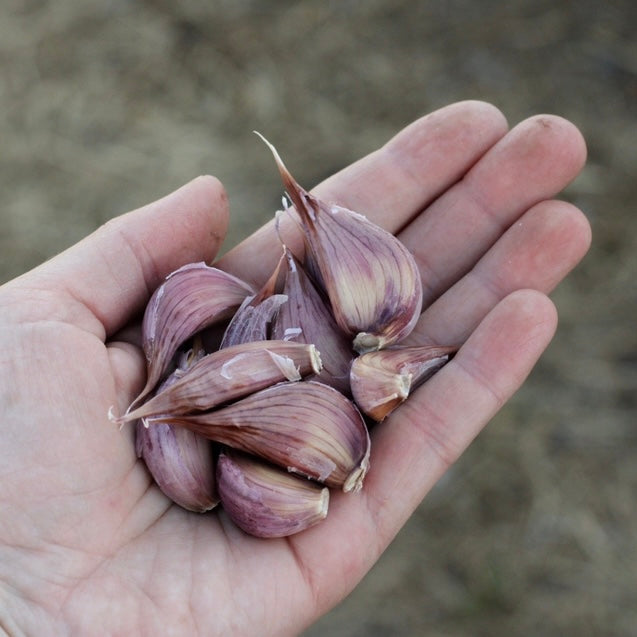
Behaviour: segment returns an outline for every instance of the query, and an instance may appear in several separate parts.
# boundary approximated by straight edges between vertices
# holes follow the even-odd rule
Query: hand
[[[590,239],[589,224],[574,206],[551,199],[580,171],[585,159],[585,143],[574,126],[555,116],[535,116],[507,132],[506,122],[496,109],[483,103],[467,102],[446,107],[412,124],[383,147],[317,186],[315,193],[360,212],[398,235],[416,255],[422,269],[427,309],[410,341],[430,339],[440,343],[464,343],[455,358],[372,433],[371,469],[359,494],[333,493],[326,521],[288,540],[261,540],[244,535],[220,512],[197,516],[173,505],[154,487],[144,466],[135,456],[132,427],[119,430],[106,417],[111,404],[123,411],[141,387],[145,372],[142,353],[125,333],[165,274],[188,261],[213,260],[227,228],[227,205],[221,185],[211,177],[199,178],[158,202],[113,220],[56,258],[0,288],[2,443],[0,458],[0,627],[13,634],[72,635],[283,635],[296,634],[340,601],[362,578],[432,486],[523,381],[554,334],[557,313],[547,295],[586,253]],[[247,280],[258,281],[279,256],[278,242],[270,224],[227,254],[218,264]]]

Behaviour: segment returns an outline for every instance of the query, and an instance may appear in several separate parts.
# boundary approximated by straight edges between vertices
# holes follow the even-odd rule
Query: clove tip
[[[122,416],[115,416],[115,409],[114,405],[110,405],[107,414],[108,419],[110,422],[119,426],[119,430],[121,430],[127,421],[126,415]]]

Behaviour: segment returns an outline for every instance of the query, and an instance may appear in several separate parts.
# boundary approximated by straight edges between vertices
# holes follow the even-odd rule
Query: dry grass
[[[465,98],[482,98],[499,106],[513,123],[536,112],[554,112],[571,119],[582,129],[589,145],[589,165],[565,195],[586,211],[594,227],[594,245],[588,258],[554,294],[562,318],[557,338],[525,386],[425,502],[377,566],[354,594],[306,636],[516,635],[637,635],[637,416],[637,215],[637,74],[636,5],[631,1],[562,3],[543,1],[422,3],[413,1],[325,2],[203,2],[138,1],[6,0],[0,9],[0,140],[0,280],[11,278],[72,243],[110,217],[151,200],[203,172],[219,175],[229,191],[232,213],[230,245],[266,220],[279,204],[280,190],[270,157],[250,131],[257,128],[278,144],[302,184],[311,184],[377,146],[406,123],[432,108]]]

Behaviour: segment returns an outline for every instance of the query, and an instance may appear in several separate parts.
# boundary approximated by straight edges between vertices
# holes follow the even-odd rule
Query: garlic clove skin
[[[323,298],[301,264],[286,247],[284,251],[287,267],[283,291],[287,298],[287,302],[281,306],[273,321],[272,338],[296,342],[313,343],[321,353],[322,371],[314,378],[333,387],[346,395],[350,393],[349,376],[353,356],[350,340],[334,321],[327,299]]]
[[[305,381],[297,383],[281,383],[252,394],[230,405],[205,413],[168,417],[165,422],[186,428],[214,441],[262,458],[289,471],[309,477],[330,487],[338,487],[347,492],[359,490],[369,467],[370,439],[364,420],[354,403],[332,387],[315,381]],[[154,422],[149,419],[149,427]]]
[[[376,350],[400,341],[412,331],[420,315],[423,295],[419,269],[413,256],[395,236],[369,221],[362,215],[335,204],[327,204],[306,191],[296,182],[283,163],[274,146],[262,138],[273,154],[286,189],[301,220],[311,267],[318,270],[327,295],[330,300],[335,320],[346,333],[354,337],[353,348],[360,353]]]
[[[307,375],[319,373],[321,368],[320,356],[314,345],[279,341],[262,341],[245,343],[225,348],[202,357],[172,383],[158,392],[144,404],[129,411],[120,418],[115,418],[114,422],[122,423],[144,417],[182,414],[210,409],[218,405],[241,397],[285,380],[296,381]]]
[[[205,512],[215,507],[219,500],[216,489],[214,457],[210,441],[188,430],[157,421],[150,427],[146,427],[140,420],[136,427],[136,445],[139,457],[143,459],[154,480],[163,493],[174,502],[185,509],[196,512]]]
[[[231,316],[249,294],[253,294],[254,290],[246,283],[223,271],[200,262],[188,264],[172,272],[155,291],[147,304],[142,324],[142,343],[147,362],[147,381],[145,387],[132,404],[136,405],[152,391],[166,371],[176,351],[185,341],[204,328]]]
[[[406,400],[412,391],[423,383],[448,362],[449,358],[457,351],[458,347],[416,346],[396,346],[383,350],[366,353],[354,360],[350,373],[350,383],[354,400],[363,413],[379,422]]]
[[[249,534],[257,537],[268,538],[285,537],[299,532],[317,524],[327,516],[329,501],[329,490],[316,483],[297,477],[245,454],[230,450],[220,452],[217,462],[217,481],[220,498],[223,508],[236,525]]]

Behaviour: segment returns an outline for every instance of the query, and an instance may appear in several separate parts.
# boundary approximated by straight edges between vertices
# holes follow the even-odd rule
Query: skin
[[[315,187],[316,195],[356,210],[398,235],[416,255],[423,274],[427,307],[409,342],[463,343],[456,357],[372,433],[371,468],[361,493],[333,493],[328,518],[318,526],[288,539],[265,541],[245,536],[220,511],[205,515],[190,514],[172,504],[154,487],[142,462],[135,458],[132,426],[120,430],[106,418],[110,405],[121,414],[144,383],[144,360],[130,326],[163,276],[186,262],[214,259],[228,224],[227,200],[220,182],[210,176],[198,178],[159,201],[110,221],[78,244],[0,289],[0,402],[3,416],[0,461],[0,628],[12,635],[295,635],[339,602],[361,579],[435,483],[525,379],[554,334],[558,315],[547,295],[585,255],[591,239],[588,222],[575,206],[553,199],[582,169],[586,152],[582,136],[572,124],[556,116],[534,116],[509,130],[503,115],[493,106],[475,101],[447,106],[413,123],[384,146]],[[218,265],[256,283],[281,254],[271,223],[228,253]]]

